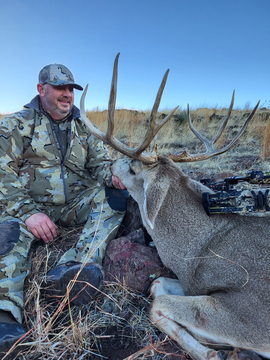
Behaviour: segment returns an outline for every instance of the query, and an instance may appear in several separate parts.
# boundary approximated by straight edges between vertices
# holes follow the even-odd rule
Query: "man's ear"
[[[42,96],[43,98],[44,94],[44,85],[43,85],[39,83],[37,85],[37,90],[41,97]]]
[[[170,182],[166,178],[163,180],[157,180],[149,182],[150,181],[145,181],[144,186],[144,202],[143,206],[144,216],[147,223],[153,230],[156,217],[166,197],[168,190],[170,186]]]

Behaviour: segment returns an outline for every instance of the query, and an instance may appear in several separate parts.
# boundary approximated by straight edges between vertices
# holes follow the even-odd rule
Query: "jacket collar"
[[[28,104],[24,105],[24,108],[32,108],[38,111],[42,111],[40,109],[40,99],[39,95],[36,95]],[[80,111],[74,104],[71,111],[72,117],[72,121],[75,118],[79,118],[80,116]]]

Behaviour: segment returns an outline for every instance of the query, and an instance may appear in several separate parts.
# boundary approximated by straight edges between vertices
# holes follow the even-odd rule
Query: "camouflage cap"
[[[39,83],[43,85],[43,84],[47,83],[56,86],[67,85],[71,85],[75,88],[79,90],[83,90],[83,88],[79,85],[74,82],[74,77],[70,70],[66,67],[64,65],[58,64],[51,64],[46,66],[40,71],[39,76]]]

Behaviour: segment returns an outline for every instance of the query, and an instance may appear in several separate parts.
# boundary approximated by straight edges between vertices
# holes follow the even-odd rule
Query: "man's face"
[[[62,120],[70,111],[73,105],[74,101],[74,93],[72,85],[55,86],[48,84],[43,84],[45,85],[38,84],[37,88],[40,96],[41,103],[45,110],[49,112],[54,120]]]

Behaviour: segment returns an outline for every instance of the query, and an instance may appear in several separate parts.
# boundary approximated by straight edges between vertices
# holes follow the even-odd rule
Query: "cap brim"
[[[84,88],[80,86],[80,85],[73,82],[63,81],[55,81],[51,82],[46,82],[51,85],[56,86],[70,85],[72,86],[78,90],[82,91],[83,89]]]

